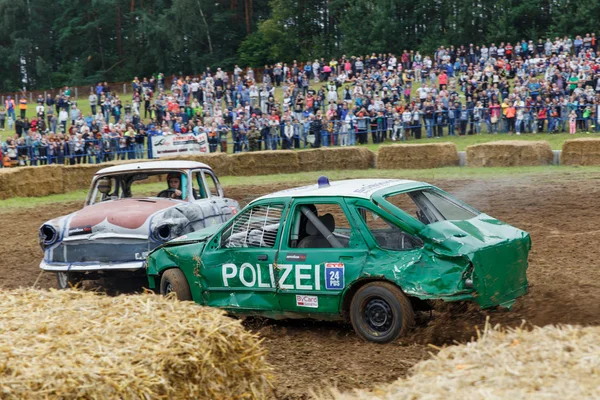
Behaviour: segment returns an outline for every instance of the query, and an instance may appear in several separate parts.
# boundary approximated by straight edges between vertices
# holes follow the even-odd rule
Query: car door
[[[279,306],[276,296],[276,283],[274,269],[274,263],[276,259],[286,205],[282,200],[259,201],[247,207],[223,227],[207,244],[201,258],[203,278],[202,282],[204,299],[207,305],[235,310],[239,312],[257,310],[278,310]]]
[[[206,191],[210,196],[211,203],[219,210],[221,221],[226,222],[239,211],[239,205],[237,201],[225,197],[223,191],[217,178],[213,171],[205,168],[202,172],[203,179]]]
[[[200,229],[206,227],[216,224],[221,224],[227,221],[238,212],[239,206],[237,202],[223,197],[221,188],[217,183],[216,178],[211,170],[203,169],[192,170],[190,176],[192,197],[195,205],[201,209],[201,222],[196,229]]]
[[[283,312],[339,316],[340,312],[341,296],[347,284],[357,279],[368,254],[364,241],[356,228],[355,223],[349,216],[347,206],[342,198],[322,197],[323,198],[297,199],[291,203],[284,231],[281,236],[280,248],[275,271],[278,288],[277,294]],[[318,225],[316,219],[322,223],[321,230]]]
[[[378,207],[370,201],[356,198],[347,201],[347,205],[351,214],[358,223],[357,226],[369,248],[370,254],[369,260],[365,263],[361,272],[365,276],[377,276],[394,282],[404,290],[410,292],[421,291],[413,283],[415,274],[419,276],[425,273],[423,261],[423,251],[424,243],[416,234],[413,229],[402,220]]]

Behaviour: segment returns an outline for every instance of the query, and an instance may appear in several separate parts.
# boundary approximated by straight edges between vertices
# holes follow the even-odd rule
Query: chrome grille
[[[96,262],[107,263],[116,262],[139,261],[144,259],[147,252],[151,250],[154,246],[149,241],[139,240],[117,240],[113,239],[109,241],[82,241],[62,243],[51,251],[50,262],[70,263],[75,262]]]

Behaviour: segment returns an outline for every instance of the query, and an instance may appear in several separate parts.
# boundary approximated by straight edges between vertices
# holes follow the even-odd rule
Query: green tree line
[[[134,76],[146,76],[159,72],[167,74],[198,74],[210,66],[232,70],[234,65],[259,67],[267,63],[296,60],[304,62],[315,58],[385,52],[401,53],[405,48],[430,52],[440,45],[478,44],[580,34],[593,31],[599,26],[595,19],[600,13],[600,2],[585,0],[215,0],[32,0],[0,0],[0,91],[12,91],[25,87],[30,90],[89,84],[101,81],[128,81]]]

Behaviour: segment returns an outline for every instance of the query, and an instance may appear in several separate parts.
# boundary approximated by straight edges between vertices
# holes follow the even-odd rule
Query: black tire
[[[350,319],[355,332],[365,340],[378,343],[388,343],[406,334],[414,323],[414,313],[411,303],[404,293],[396,286],[388,282],[373,282],[365,285],[358,290],[353,297],[350,307]]]
[[[78,286],[83,280],[84,274],[65,271],[65,272],[56,272],[57,281],[57,285],[58,289],[63,290],[72,288]]]
[[[192,297],[189,284],[185,276],[181,270],[177,268],[173,268],[166,271],[162,276],[160,284],[160,293],[163,295],[167,295],[172,292],[175,292],[178,299],[182,301],[191,301]]]

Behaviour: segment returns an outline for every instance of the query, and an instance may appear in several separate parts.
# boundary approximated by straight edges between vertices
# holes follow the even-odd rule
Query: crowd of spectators
[[[133,100],[123,102],[107,83],[99,83],[89,94],[90,113],[84,116],[67,86],[56,96],[38,97],[34,115],[29,121],[27,100],[7,98],[0,112],[0,129],[8,128],[11,134],[2,144],[3,165],[62,163],[96,163],[117,159],[145,158],[151,154],[150,136],[180,134],[206,135],[210,152],[225,152],[233,145],[233,152],[363,144],[458,135],[578,132],[600,131],[600,56],[594,33],[582,36],[551,39],[482,45],[440,46],[433,55],[422,55],[417,51],[322,59],[266,65],[261,72],[237,67],[231,72],[208,69],[198,77],[173,77],[167,87],[164,75],[132,80]]]

